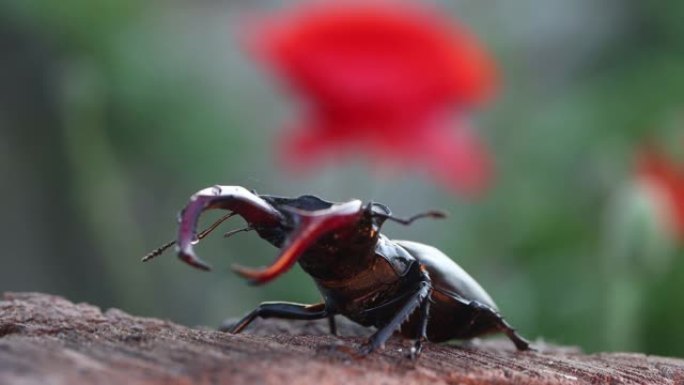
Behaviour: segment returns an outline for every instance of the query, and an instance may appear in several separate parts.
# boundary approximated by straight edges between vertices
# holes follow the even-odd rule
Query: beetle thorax
[[[344,279],[355,275],[369,268],[373,262],[375,246],[378,235],[377,230],[374,226],[368,225],[327,235],[299,257],[299,263],[306,272],[314,278],[326,280],[331,279]]]

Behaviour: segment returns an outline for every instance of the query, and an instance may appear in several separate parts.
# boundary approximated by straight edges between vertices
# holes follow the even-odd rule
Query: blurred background
[[[287,6],[289,2],[81,0],[9,0],[0,2],[0,222],[0,291],[39,291],[190,325],[218,325],[224,317],[241,315],[263,300],[318,301],[318,294],[311,280],[297,267],[272,284],[254,289],[228,271],[231,263],[259,266],[270,262],[277,252],[251,232],[224,241],[218,233],[202,242],[198,252],[216,268],[208,274],[182,264],[170,253],[143,265],[139,257],[174,237],[177,213],[194,191],[214,184],[239,185],[273,195],[315,194],[330,200],[362,199],[384,202],[400,217],[436,207],[452,214],[444,221],[421,221],[406,229],[388,222],[383,231],[390,237],[410,239],[438,246],[471,273],[496,300],[504,316],[527,337],[583,347],[586,351],[625,350],[684,357],[684,252],[672,218],[673,197],[642,181],[636,157],[645,144],[654,144],[684,174],[684,1],[590,0],[450,1],[432,2],[467,25],[497,60],[503,83],[497,99],[476,115],[475,125],[494,159],[496,172],[490,188],[476,199],[467,199],[439,186],[421,171],[384,176],[362,161],[333,164],[301,177],[278,168],[274,147],[285,118],[293,114],[289,96],[239,45],[239,25],[245,14]],[[243,224],[236,218],[222,228],[229,230]]]

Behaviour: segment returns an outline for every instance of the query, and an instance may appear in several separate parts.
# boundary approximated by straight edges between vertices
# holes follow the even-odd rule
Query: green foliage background
[[[3,219],[0,225],[0,291],[44,291],[138,314],[165,318],[191,325],[217,325],[224,316],[237,316],[265,299],[313,302],[319,298],[313,284],[298,268],[274,284],[252,289],[227,271],[232,261],[254,266],[269,262],[276,252],[250,233],[224,241],[218,236],[203,242],[200,252],[217,267],[211,274],[192,270],[169,255],[144,265],[139,258],[175,234],[175,214],[195,190],[214,184],[242,185],[260,192],[283,195],[316,194],[331,200],[364,199],[385,202],[399,215],[430,208],[443,208],[452,214],[446,222],[421,222],[407,229],[388,224],[384,233],[436,245],[449,254],[487,288],[509,320],[526,335],[562,344],[576,344],[589,351],[620,349],[684,356],[684,253],[663,230],[643,189],[633,183],[633,154],[646,139],[660,142],[683,162],[684,40],[684,2],[673,0],[481,1],[438,2],[471,27],[497,56],[504,79],[504,90],[492,107],[477,116],[477,123],[497,160],[497,178],[489,193],[477,201],[464,200],[440,189],[419,173],[383,177],[361,161],[328,166],[314,176],[296,177],[279,170],[273,148],[283,120],[292,115],[292,98],[238,47],[238,31],[246,13],[279,5],[283,2],[80,0],[10,0],[0,3],[0,207]]]

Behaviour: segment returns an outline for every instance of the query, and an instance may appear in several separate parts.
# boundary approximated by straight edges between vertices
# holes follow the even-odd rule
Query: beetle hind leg
[[[519,334],[517,332],[500,314],[491,308],[477,301],[471,301],[469,305],[477,311],[478,313],[471,323],[475,323],[477,317],[486,316],[493,322],[496,328],[507,336],[511,340],[518,350],[522,351],[531,349],[529,342]]]
[[[246,315],[236,323],[225,321],[219,328],[220,331],[228,332],[234,334],[239,333],[257,318],[276,318],[296,320],[316,320],[330,317],[332,314],[326,307],[325,303],[310,305],[282,302],[266,302],[261,304],[255,309]]]

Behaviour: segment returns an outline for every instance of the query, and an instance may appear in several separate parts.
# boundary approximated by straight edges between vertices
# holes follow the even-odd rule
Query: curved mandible
[[[189,202],[182,211],[179,219],[180,223],[177,238],[177,253],[179,258],[193,267],[204,270],[210,270],[210,266],[194,254],[193,244],[196,238],[197,222],[202,212],[209,209],[223,209],[232,211],[245,219],[250,226],[274,226],[280,223],[283,218],[281,214],[268,203],[257,195],[240,186],[216,186],[203,189],[192,195]]]
[[[250,280],[251,284],[263,284],[277,277],[291,268],[302,253],[323,235],[354,223],[362,217],[363,213],[362,202],[357,199],[346,203],[336,204],[329,208],[310,212],[292,208],[288,209],[300,218],[300,224],[289,237],[275,261],[268,267],[256,269],[234,265],[233,270],[239,275]]]

